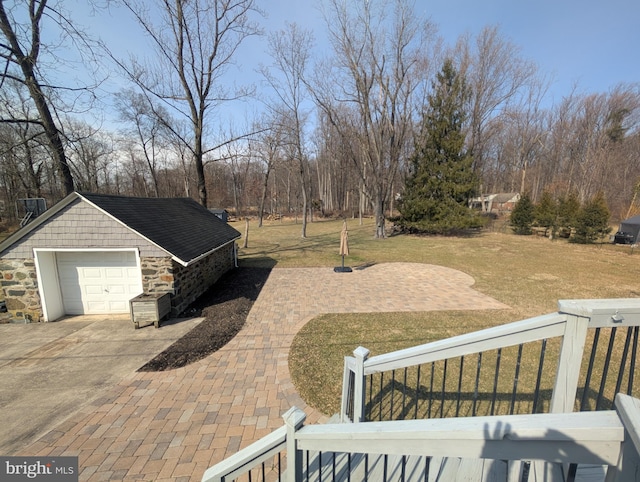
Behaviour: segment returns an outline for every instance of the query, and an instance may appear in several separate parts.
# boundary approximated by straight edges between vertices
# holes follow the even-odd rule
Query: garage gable
[[[45,220],[10,246],[0,253],[0,257],[8,259],[33,258],[33,249],[40,248],[78,249],[97,248],[111,248],[134,247],[138,249],[141,256],[150,257],[165,257],[169,254],[111,217],[83,200],[78,198],[64,209]]]

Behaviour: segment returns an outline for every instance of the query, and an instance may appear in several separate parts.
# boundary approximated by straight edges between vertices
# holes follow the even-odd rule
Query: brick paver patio
[[[155,373],[133,373],[95,401],[83,407],[66,421],[20,452],[21,455],[79,455],[80,480],[182,481],[199,480],[208,467],[282,425],[281,415],[293,405],[306,411],[308,423],[322,422],[326,418],[309,408],[295,391],[288,370],[288,350],[295,334],[311,318],[321,313],[504,309],[506,306],[471,289],[474,279],[458,271],[433,265],[406,263],[392,263],[371,266],[351,273],[336,273],[330,268],[274,269],[254,305],[243,330],[224,348],[199,362],[181,369]]]

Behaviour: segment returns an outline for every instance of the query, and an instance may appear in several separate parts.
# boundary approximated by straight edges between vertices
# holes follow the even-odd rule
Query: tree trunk
[[[259,205],[258,216],[258,227],[262,227],[263,223],[264,208],[266,200],[268,188],[268,183],[271,167],[270,169],[270,162],[267,166],[266,172],[264,178],[261,197]]]
[[[300,159],[300,173],[301,183],[302,199],[303,203],[302,208],[302,224],[301,237],[306,239],[307,235],[306,233],[307,227],[308,200],[307,191],[306,184],[307,184],[304,173],[304,165],[302,159]]]
[[[383,197],[381,193],[376,193],[375,200],[374,211],[374,215],[376,223],[376,227],[375,236],[376,239],[383,239],[386,237],[385,226],[385,222],[384,201]]]

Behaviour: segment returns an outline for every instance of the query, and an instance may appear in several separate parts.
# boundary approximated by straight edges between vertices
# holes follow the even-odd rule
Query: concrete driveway
[[[195,326],[202,318],[172,320],[162,323],[160,329],[150,326],[135,330],[127,314],[106,318],[102,316],[74,317],[51,323],[23,324],[0,324],[0,454],[10,455],[34,441],[72,415],[80,408],[101,395],[105,389],[134,374],[136,370]]]

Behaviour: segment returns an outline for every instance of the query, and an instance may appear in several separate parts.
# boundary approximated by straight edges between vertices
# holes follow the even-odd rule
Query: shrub
[[[526,192],[515,205],[510,217],[510,222],[513,230],[516,234],[523,235],[528,235],[532,233],[531,228],[535,219],[534,206],[529,196]]]
[[[584,244],[597,242],[612,231],[609,225],[610,212],[602,193],[598,193],[594,198],[587,202],[579,212],[576,218],[575,233],[571,241]]]

